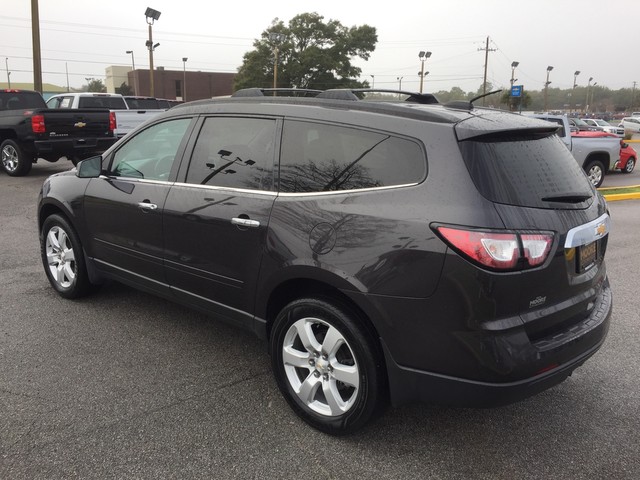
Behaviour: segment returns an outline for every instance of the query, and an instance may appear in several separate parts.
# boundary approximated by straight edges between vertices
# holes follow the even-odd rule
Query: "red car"
[[[616,165],[616,168],[619,169],[624,173],[631,173],[634,169],[635,165],[637,161],[637,154],[635,150],[627,143],[621,142],[620,159]]]

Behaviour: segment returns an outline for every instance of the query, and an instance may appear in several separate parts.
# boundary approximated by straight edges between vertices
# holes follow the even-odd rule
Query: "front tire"
[[[604,180],[605,170],[604,165],[599,161],[595,160],[590,162],[585,168],[585,171],[591,183],[595,188],[599,188],[602,184]]]
[[[78,298],[87,295],[93,287],[89,280],[83,250],[77,233],[65,218],[54,213],[44,221],[40,237],[42,262],[48,279],[55,290],[63,297],[70,299]]]
[[[373,335],[365,328],[361,318],[347,306],[324,298],[302,298],[287,305],[276,318],[270,339],[270,347],[273,371],[280,390],[294,411],[314,428],[333,435],[346,435],[361,428],[385,405],[385,376],[382,364],[382,355]]]
[[[623,169],[622,168],[622,173],[629,174],[633,172],[636,162],[635,158],[631,157],[627,160],[627,162]]]
[[[0,145],[0,163],[4,171],[11,176],[25,176],[30,172],[33,164],[33,159],[27,157],[18,143],[11,139],[7,139]]]

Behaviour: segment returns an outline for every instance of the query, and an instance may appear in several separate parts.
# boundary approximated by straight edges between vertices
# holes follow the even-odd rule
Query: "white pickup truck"
[[[77,92],[54,95],[47,100],[47,106],[50,108],[68,109],[89,108],[105,108],[115,113],[116,125],[116,134],[119,139],[133,130],[139,125],[159,114],[167,109],[159,107],[158,101],[154,98],[142,97],[124,97],[119,94],[84,92]],[[143,103],[150,106],[140,108]]]
[[[582,132],[572,131],[567,116],[563,115],[531,114],[530,116],[558,124],[560,128],[558,134],[579,164],[583,168],[592,184],[597,188],[601,186],[605,174],[615,169],[616,165],[620,159],[620,151],[621,145],[620,140],[617,136],[603,132]]]

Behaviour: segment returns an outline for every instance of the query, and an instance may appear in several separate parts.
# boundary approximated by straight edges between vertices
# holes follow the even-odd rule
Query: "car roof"
[[[273,89],[248,89],[264,91],[267,95],[236,93],[230,97],[200,100],[179,105],[164,113],[164,117],[180,116],[186,113],[197,114],[225,113],[248,114],[259,114],[279,116],[308,116],[315,117],[319,110],[362,112],[443,124],[455,125],[458,140],[469,139],[483,134],[526,129],[549,133],[557,131],[557,125],[505,111],[486,108],[476,108],[471,102],[454,102],[441,105],[433,95],[402,91],[381,90],[407,96],[408,101],[374,101],[360,98],[349,93],[377,92],[382,91],[369,89],[313,91],[316,95],[311,97],[305,96],[307,91],[295,90],[296,96],[272,96],[267,94]],[[320,96],[317,92],[327,93]]]

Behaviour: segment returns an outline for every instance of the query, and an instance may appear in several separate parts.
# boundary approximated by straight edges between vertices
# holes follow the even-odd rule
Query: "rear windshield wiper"
[[[540,200],[547,202],[572,203],[580,203],[585,201],[591,198],[593,196],[590,194],[566,194],[562,195],[544,197]]]

